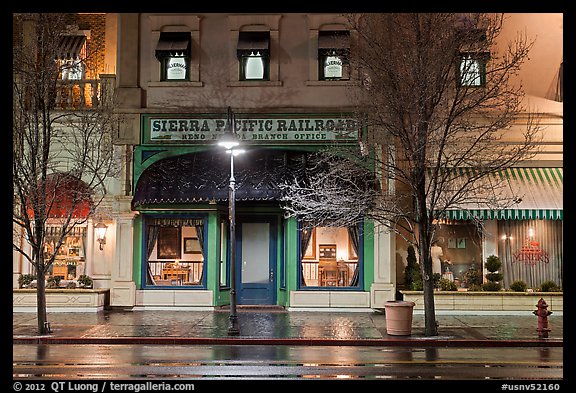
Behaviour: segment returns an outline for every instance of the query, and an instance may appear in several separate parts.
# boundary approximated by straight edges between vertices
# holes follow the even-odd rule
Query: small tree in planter
[[[422,290],[423,286],[419,263],[417,262],[414,247],[410,244],[407,249],[407,265],[405,269],[405,285],[406,289],[413,290]]]
[[[480,270],[472,266],[463,274],[463,280],[467,287],[469,291],[478,291],[482,289],[482,274]]]
[[[490,255],[487,259],[485,265],[486,269],[490,272],[486,276],[488,281],[482,285],[482,289],[486,291],[499,291],[502,287],[500,283],[503,277],[502,273],[497,273],[501,266],[501,262],[498,256]]]

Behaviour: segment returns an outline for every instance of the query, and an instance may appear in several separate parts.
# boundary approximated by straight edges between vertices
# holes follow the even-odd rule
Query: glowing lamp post
[[[236,245],[235,234],[235,191],[234,164],[234,156],[242,153],[245,151],[237,148],[240,144],[239,140],[234,130],[235,117],[230,107],[228,107],[228,114],[225,133],[218,143],[218,145],[224,147],[230,155],[230,169],[229,192],[229,216],[230,238],[230,278],[231,282],[230,295],[230,313],[229,320],[228,335],[239,335],[240,331],[236,309],[236,284],[235,249]]]

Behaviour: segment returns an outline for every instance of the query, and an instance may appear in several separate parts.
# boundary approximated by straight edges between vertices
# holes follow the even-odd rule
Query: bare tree
[[[499,173],[533,156],[540,136],[538,120],[524,108],[522,87],[510,81],[526,59],[533,43],[521,35],[504,47],[497,39],[503,25],[503,16],[490,14],[445,14],[439,13],[381,14],[349,15],[349,20],[357,36],[356,45],[351,50],[351,62],[360,72],[360,85],[351,96],[358,107],[357,119],[364,136],[357,147],[332,146],[321,152],[318,162],[329,170],[311,172],[306,180],[285,185],[287,214],[312,222],[325,222],[327,216],[334,225],[350,225],[351,221],[369,218],[402,236],[418,250],[424,286],[425,335],[438,335],[433,294],[431,248],[438,222],[449,209],[468,209],[475,208],[498,209],[510,206],[516,202],[505,189],[509,186]],[[509,132],[517,132],[519,137],[505,139]]]
[[[101,95],[89,108],[83,107],[62,110],[58,106],[60,74],[71,64],[62,64],[56,61],[61,37],[67,33],[68,25],[66,14],[47,14],[19,14],[14,16],[15,25],[22,28],[14,35],[19,42],[13,46],[13,225],[14,229],[13,248],[32,264],[37,277],[37,304],[38,334],[49,333],[46,310],[45,277],[66,237],[77,226],[86,222],[87,216],[78,212],[80,208],[88,209],[88,216],[95,211],[106,194],[106,180],[118,173],[123,158],[114,152],[113,135],[119,124],[120,118],[112,110],[112,98]],[[45,247],[48,237],[55,246],[51,250]],[[80,93],[70,92],[75,100],[81,100]],[[87,68],[90,64],[89,59],[79,59]],[[48,234],[48,222],[51,229]]]

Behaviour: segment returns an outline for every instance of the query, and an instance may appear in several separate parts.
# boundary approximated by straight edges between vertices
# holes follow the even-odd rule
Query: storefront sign
[[[522,262],[527,265],[534,265],[539,262],[549,263],[549,257],[547,252],[541,248],[539,242],[530,240],[526,240],[522,246],[517,252],[513,254],[514,257],[512,262]]]
[[[247,118],[241,118],[237,116],[235,120],[234,129],[240,139],[246,143],[319,143],[331,141],[339,141],[350,142],[358,140],[359,133],[357,123],[353,118],[313,118],[307,117],[283,118],[267,118],[263,117]],[[163,117],[145,114],[143,143],[153,144],[176,143],[182,144],[205,143],[214,143],[225,133],[226,118],[178,117]]]

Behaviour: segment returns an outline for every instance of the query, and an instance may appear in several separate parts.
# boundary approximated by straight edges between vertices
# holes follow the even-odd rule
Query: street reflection
[[[189,378],[228,379],[261,377],[283,379],[428,379],[562,379],[563,351],[562,347],[482,348],[430,348],[351,346],[337,346],[233,345],[179,345],[57,345],[39,345],[17,344],[13,346],[13,377],[20,379],[35,378],[60,379]]]

